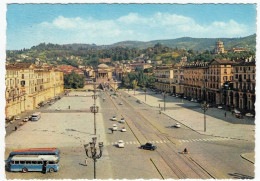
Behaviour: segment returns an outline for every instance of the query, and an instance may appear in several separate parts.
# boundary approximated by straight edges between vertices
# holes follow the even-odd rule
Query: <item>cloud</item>
[[[200,22],[196,22],[192,17],[176,14],[172,14],[160,12],[155,13],[155,14],[148,16],[141,15],[137,13],[132,13],[113,19],[95,19],[91,17],[87,18],[75,17],[70,18],[60,15],[50,22],[43,22],[38,25],[38,30],[45,32],[52,32],[51,36],[66,34],[72,37],[71,39],[75,41],[82,41],[83,38],[87,43],[108,44],[125,40],[138,40],[145,41],[157,39],[175,38],[184,36],[212,38],[219,37],[230,37],[245,36],[249,34],[250,28],[231,19],[226,21],[215,21],[209,24],[200,24]]]

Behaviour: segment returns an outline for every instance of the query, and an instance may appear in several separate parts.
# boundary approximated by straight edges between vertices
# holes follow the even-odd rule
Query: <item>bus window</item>
[[[54,164],[54,161],[49,161],[49,164]]]
[[[37,161],[32,161],[32,164],[37,164]]]
[[[43,162],[42,161],[38,161],[38,164],[43,164]]]
[[[31,164],[32,162],[30,161],[26,161],[25,165],[26,164]]]
[[[20,164],[25,164],[25,161],[20,161]]]
[[[19,161],[14,161],[14,164],[19,164]]]
[[[10,164],[14,164],[14,161],[11,161]]]

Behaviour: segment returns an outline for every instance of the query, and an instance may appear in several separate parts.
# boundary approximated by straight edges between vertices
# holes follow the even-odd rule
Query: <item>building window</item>
[[[246,74],[244,74],[244,79],[246,79]]]
[[[22,79],[24,79],[24,74],[22,74]]]

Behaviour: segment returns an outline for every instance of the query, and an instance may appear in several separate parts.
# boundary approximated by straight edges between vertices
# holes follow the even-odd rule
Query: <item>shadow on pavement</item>
[[[228,175],[229,175],[236,179],[253,179],[255,178],[247,175],[236,173],[228,173]]]

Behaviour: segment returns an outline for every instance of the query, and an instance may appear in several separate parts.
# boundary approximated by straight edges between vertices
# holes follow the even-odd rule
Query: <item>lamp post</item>
[[[145,103],[146,101],[146,94],[147,90],[148,89],[144,88],[145,96]]]
[[[164,103],[164,112],[166,109],[165,99],[166,97],[166,92],[163,92],[162,95],[163,95]]]
[[[96,113],[98,113],[98,111],[99,107],[94,105],[90,107],[91,112],[94,113],[94,133],[96,136]]]
[[[209,104],[205,101],[200,105],[201,107],[201,108],[204,112],[204,132],[206,132],[206,111],[208,110],[209,106]]]
[[[87,157],[93,159],[94,165],[94,179],[96,179],[96,165],[97,159],[101,158],[102,156],[103,146],[103,142],[99,142],[98,144],[99,150],[96,146],[97,137],[93,137],[92,140],[93,141],[88,143],[90,144],[85,144],[84,147]]]

